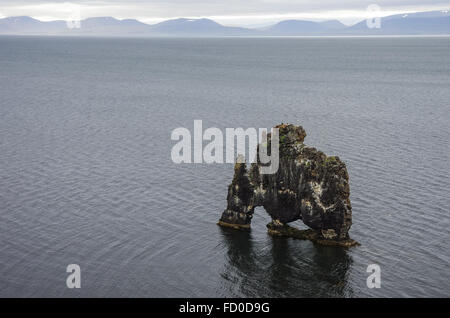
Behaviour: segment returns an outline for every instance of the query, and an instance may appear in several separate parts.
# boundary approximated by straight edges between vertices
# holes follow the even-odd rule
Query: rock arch
[[[236,163],[234,167],[234,177],[228,188],[227,206],[219,221],[218,225],[241,229],[249,229],[254,212],[255,207],[262,206],[273,219],[267,226],[270,235],[287,236],[303,239],[308,239],[320,244],[346,246],[351,246],[359,244],[350,238],[348,232],[352,223],[352,210],[349,196],[350,192],[346,165],[336,156],[327,156],[322,152],[307,146],[303,143],[306,133],[302,127],[288,124],[282,124],[275,127],[279,129],[279,170],[273,174],[260,174],[262,163],[253,163],[248,171],[246,163]],[[298,230],[286,224],[300,219],[311,229],[305,230]],[[271,135],[268,133],[267,148],[270,149]]]

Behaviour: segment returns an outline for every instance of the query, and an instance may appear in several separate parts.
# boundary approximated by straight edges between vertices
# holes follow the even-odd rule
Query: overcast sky
[[[256,26],[287,19],[298,19],[319,20],[338,19],[347,24],[356,22],[369,16],[366,9],[370,4],[377,4],[381,9],[380,16],[408,12],[439,10],[450,10],[450,2],[439,0],[88,0],[59,1],[55,0],[0,0],[0,17],[27,15],[42,20],[70,19],[74,5],[80,8],[81,18],[104,16],[112,16],[120,19],[133,18],[148,23],[153,23],[168,19],[181,17],[194,18],[204,17],[213,19],[225,25],[235,25]]]

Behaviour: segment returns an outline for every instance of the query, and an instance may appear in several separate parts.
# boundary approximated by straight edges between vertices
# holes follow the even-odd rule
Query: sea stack
[[[359,244],[350,238],[348,233],[352,223],[352,210],[350,198],[349,178],[345,164],[336,156],[328,156],[318,150],[303,143],[306,133],[302,127],[289,124],[282,124],[277,126],[279,133],[279,167],[276,173],[270,174],[261,174],[262,164],[259,159],[252,163],[248,171],[246,163],[236,163],[234,169],[234,177],[228,188],[227,207],[220,218],[219,225],[238,229],[249,229],[255,207],[262,206],[273,219],[267,226],[269,235],[292,237],[302,239],[308,239],[318,244],[351,247]],[[287,224],[300,219],[311,229],[305,230],[299,230]],[[261,144],[257,147],[267,147],[270,153],[271,145],[271,133],[267,137],[267,144]]]

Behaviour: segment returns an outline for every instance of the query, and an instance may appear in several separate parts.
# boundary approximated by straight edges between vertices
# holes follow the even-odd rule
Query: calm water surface
[[[0,296],[154,296],[277,296],[286,297],[323,296],[331,297],[450,296],[449,251],[450,174],[449,153],[450,119],[450,38],[320,38],[136,39],[0,37]],[[250,233],[221,229],[215,224],[226,205],[226,190],[233,173],[231,165],[175,165],[170,159],[171,131],[179,126],[193,129],[194,119],[202,119],[204,127],[271,127],[282,122],[302,125],[309,135],[304,142],[345,160],[349,171],[354,222],[350,235],[363,245],[349,250],[317,246],[308,241],[268,237],[265,226],[270,219],[263,209],[257,210]],[[66,289],[66,265],[78,263],[82,270],[82,289]],[[373,263],[380,264],[382,272],[382,288],[374,290],[366,288],[367,266]]]

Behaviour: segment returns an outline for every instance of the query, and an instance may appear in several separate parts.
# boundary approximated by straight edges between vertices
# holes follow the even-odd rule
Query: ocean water
[[[134,297],[266,296],[281,297],[371,297],[450,296],[449,248],[450,178],[450,37],[336,38],[257,38],[159,39],[0,37],[0,296],[63,297]],[[271,127],[284,121],[305,127],[308,134],[304,142],[346,162],[350,177],[353,224],[349,234],[363,245],[349,249],[318,246],[308,241],[269,237],[265,227],[270,218],[262,208],[256,211],[250,233],[228,230],[215,225],[226,205],[227,186],[233,175],[232,164],[176,164],[171,161],[171,131],[179,126],[193,130],[194,119],[203,119],[203,127]],[[66,288],[66,265],[74,263],[81,266],[81,289]],[[369,289],[366,284],[368,264],[381,265],[381,289]]]

